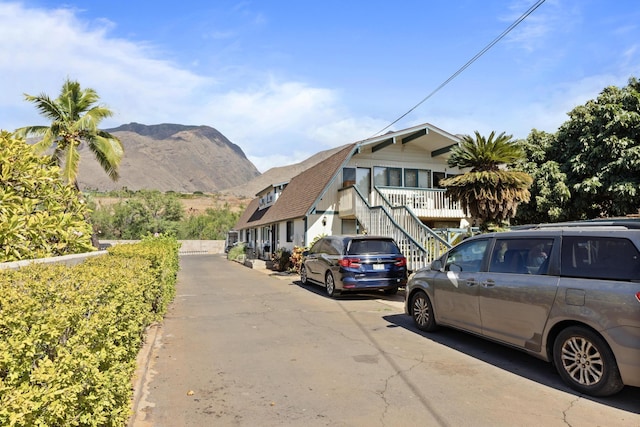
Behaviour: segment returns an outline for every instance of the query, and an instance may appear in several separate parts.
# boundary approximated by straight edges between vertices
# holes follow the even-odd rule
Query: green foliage
[[[450,167],[471,168],[471,172],[482,171],[497,171],[501,165],[510,164],[523,157],[523,153],[519,145],[513,143],[511,135],[507,135],[503,132],[496,137],[495,132],[491,132],[488,138],[483,137],[477,130],[474,137],[467,135],[463,136],[460,145],[453,148],[448,163]]]
[[[177,231],[177,235],[179,239],[188,240],[221,240],[225,239],[228,231],[232,229],[237,222],[239,217],[239,213],[232,212],[229,205],[225,203],[224,207],[217,209],[208,208],[203,215],[190,216],[178,224]]]
[[[18,270],[3,270],[0,274],[0,400],[0,426],[126,426],[131,404],[131,383],[145,328],[165,312],[166,304],[158,304],[157,297],[160,279],[168,286],[177,273],[177,241],[165,237],[130,245],[126,249],[110,251],[109,255],[91,258],[73,267],[56,264],[34,264]]]
[[[272,254],[273,269],[282,272],[287,271],[291,269],[291,262],[290,258],[292,252],[285,248],[280,248]]]
[[[506,222],[516,214],[518,206],[529,201],[530,194],[528,189],[532,183],[532,178],[526,172],[506,170],[500,167],[515,162],[523,158],[524,152],[518,144],[512,142],[510,135],[501,134],[496,137],[493,131],[487,139],[483,137],[475,131],[475,139],[468,135],[463,137],[460,145],[454,148],[448,162],[451,167],[472,168],[469,172],[439,181],[446,188],[447,196],[462,203],[462,208],[472,217],[480,220],[482,229],[487,229]]]
[[[526,139],[520,143],[526,154],[526,158],[517,163],[516,169],[523,171],[533,177],[533,183],[530,188],[531,198],[529,202],[519,206],[516,216],[512,222],[518,224],[554,222],[562,221],[568,218],[566,214],[571,197],[571,193],[566,183],[566,174],[561,171],[560,164],[554,159],[549,157],[549,152],[555,141],[554,135],[539,131],[534,129]]]
[[[556,142],[549,152],[561,165],[561,171],[567,175],[567,184],[573,195],[568,214],[572,218],[590,218],[602,216],[615,216],[638,212],[640,208],[640,81],[632,77],[625,88],[619,88],[612,86],[604,89],[597,98],[577,107],[569,113],[570,119],[561,126],[556,135]]]
[[[67,79],[64,83],[57,99],[51,99],[45,93],[38,96],[25,95],[26,100],[33,103],[41,114],[52,122],[49,126],[30,126],[17,129],[16,133],[23,137],[34,136],[43,137],[34,146],[38,152],[43,153],[52,147],[58,165],[62,167],[62,175],[67,182],[72,183],[77,187],[76,180],[79,168],[79,153],[78,149],[81,143],[85,142],[109,177],[115,181],[118,177],[118,167],[124,153],[123,146],[118,138],[97,128],[101,121],[113,115],[112,111],[103,106],[95,105],[100,99],[95,90],[88,88],[83,90],[78,82]]]
[[[120,200],[115,204],[104,207],[94,208],[91,219],[96,233],[101,239],[114,239],[137,240],[150,233],[168,234],[176,235],[179,221],[184,217],[184,210],[177,194],[163,194],[156,190],[140,190],[131,197]]]
[[[241,257],[245,256],[247,248],[245,243],[238,243],[230,249],[226,257],[230,260],[239,260]]]
[[[42,157],[35,154],[33,148],[22,139],[16,138],[1,130],[0,135],[0,208],[0,262],[56,256],[92,251],[91,240],[91,226],[84,220],[88,213],[88,208],[79,198],[75,188],[61,181],[58,167],[53,165],[49,157]]]
[[[101,239],[117,239],[136,240],[150,233],[156,233],[173,235],[182,240],[224,240],[227,233],[236,223],[239,217],[239,213],[233,212],[228,204],[218,209],[207,208],[204,214],[185,216],[184,208],[180,200],[182,196],[174,192],[162,193],[158,191],[141,190],[134,193],[117,193],[123,198],[115,204],[102,207],[95,207],[95,202],[91,202],[93,207],[92,221],[94,229]]]
[[[516,219],[517,223],[553,222],[561,220],[571,220],[618,216],[638,213],[640,209],[640,80],[631,77],[626,87],[618,88],[613,86],[605,88],[596,99],[577,107],[568,114],[569,118],[553,136],[533,130],[524,144],[529,160],[518,165],[519,169],[532,174],[536,180],[532,190],[532,205],[521,210]]]

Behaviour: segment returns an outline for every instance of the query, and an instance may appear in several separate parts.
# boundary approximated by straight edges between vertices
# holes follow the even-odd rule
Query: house
[[[458,137],[429,124],[424,124],[346,145],[330,157],[296,176],[288,182],[273,184],[258,193],[241,216],[235,228],[240,233],[239,240],[246,243],[255,257],[266,259],[277,249],[284,248],[291,251],[294,246],[308,246],[318,235],[341,234],[375,234],[391,236],[396,240],[407,257],[410,271],[428,264],[450,246],[450,229],[458,231],[469,225],[469,219],[458,202],[448,199],[443,188],[438,185],[441,179],[461,172],[447,167],[449,151],[461,141]]]

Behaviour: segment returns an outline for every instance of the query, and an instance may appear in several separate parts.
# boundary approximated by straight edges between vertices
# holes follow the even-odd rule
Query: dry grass
[[[187,215],[196,215],[203,214],[208,209],[222,209],[227,203],[232,212],[242,212],[252,199],[226,194],[220,194],[188,195],[184,194],[180,196],[180,200],[183,205]],[[93,199],[98,207],[105,207],[116,203],[122,199],[117,197],[93,196]]]

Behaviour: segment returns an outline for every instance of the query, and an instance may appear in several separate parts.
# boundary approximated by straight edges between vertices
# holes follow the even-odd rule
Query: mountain
[[[86,146],[80,148],[81,160],[78,181],[82,189],[94,189],[105,191],[121,189],[125,187],[130,190],[149,189],[164,191],[214,193],[232,187],[245,184],[261,174],[252,162],[248,160],[241,148],[231,142],[221,133],[212,127],[171,124],[146,125],[134,123],[107,130],[123,142],[125,153],[119,168],[120,179],[114,182],[107,176]]]

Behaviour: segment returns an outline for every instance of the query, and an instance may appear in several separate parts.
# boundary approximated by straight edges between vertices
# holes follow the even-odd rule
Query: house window
[[[289,242],[293,242],[294,236],[294,232],[293,221],[287,221],[286,226],[286,241]]]
[[[383,186],[402,187],[402,168],[382,167],[374,167],[374,184],[377,186]]]
[[[354,168],[343,168],[343,188],[351,186],[355,184],[356,182],[356,169]]]
[[[404,179],[405,187],[416,188],[431,188],[431,170],[409,169],[404,169]]]
[[[433,175],[434,183],[436,188],[444,188],[440,183],[441,180],[446,178],[447,176],[445,172],[434,172]]]

